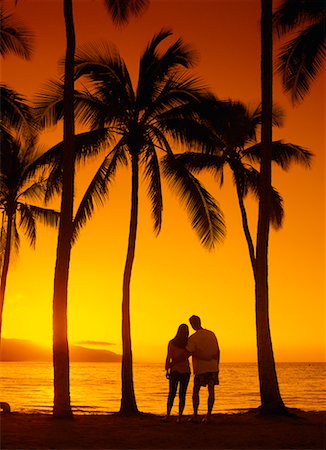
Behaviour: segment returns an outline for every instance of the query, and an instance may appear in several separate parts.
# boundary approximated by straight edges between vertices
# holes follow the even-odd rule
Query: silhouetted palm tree
[[[64,88],[64,146],[62,160],[62,182],[61,215],[59,228],[54,280],[53,309],[53,352],[54,374],[54,403],[53,414],[57,417],[72,417],[70,402],[69,359],[69,351],[67,331],[67,301],[69,270],[73,228],[74,169],[75,165],[75,133],[73,104],[74,92],[74,86],[73,69],[75,49],[75,31],[73,15],[73,0],[63,0],[66,37],[66,46]],[[147,4],[147,0],[104,0],[114,22],[125,23],[131,15],[140,13],[141,9]]]
[[[0,7],[0,55],[3,57],[11,53],[16,55],[25,59],[30,59],[32,52],[33,37],[30,31],[23,25],[13,18],[12,14],[8,14],[3,11],[2,7]]]
[[[132,176],[131,211],[128,247],[123,280],[122,324],[123,359],[122,364],[122,395],[120,413],[128,415],[137,414],[138,410],[134,393],[130,325],[130,282],[135,252],[138,216],[138,198],[139,172],[142,167],[148,183],[148,193],[152,203],[152,212],[155,232],[160,232],[162,217],[162,202],[161,181],[158,152],[162,151],[172,155],[172,150],[168,136],[184,144],[201,142],[202,138],[192,115],[192,105],[199,102],[203,91],[196,80],[187,76],[185,69],[192,65],[193,55],[189,48],[179,39],[160,55],[158,45],[172,33],[163,30],[154,37],[141,57],[137,88],[133,88],[128,70],[120,55],[104,45],[92,45],[76,53],[76,78],[87,76],[89,82],[88,91],[75,93],[76,115],[102,137],[107,133],[106,139],[116,135],[116,140],[94,177],[77,211],[75,221],[75,229],[77,233],[80,227],[93,212],[95,202],[102,202],[108,192],[109,186],[118,167],[127,164],[130,160]],[[211,248],[216,240],[222,237],[224,228],[222,216],[213,199],[195,178],[179,165],[169,172],[169,179],[184,200],[190,213],[193,226],[199,235],[203,245]],[[50,87],[50,99],[45,95],[40,104],[50,119],[60,112],[60,87],[53,84]]]
[[[249,229],[247,213],[244,202],[245,198],[249,192],[259,199],[259,172],[255,166],[261,162],[261,143],[257,143],[257,133],[261,125],[262,116],[260,106],[251,112],[242,102],[221,101],[211,96],[205,106],[205,111],[200,114],[201,118],[205,118],[205,124],[212,134],[211,141],[211,147],[206,153],[186,152],[173,156],[177,161],[195,174],[207,169],[223,185],[225,165],[229,167],[232,173],[235,186],[242,220],[242,224],[247,243],[253,274],[256,278],[255,257],[255,248],[251,233]],[[291,163],[298,163],[308,167],[312,156],[309,151],[297,145],[286,143],[282,141],[273,141],[272,146],[272,161],[285,170],[289,169]],[[271,223],[277,229],[282,225],[283,213],[282,198],[276,190],[272,187]],[[274,125],[281,126],[281,116],[279,111],[275,111],[274,118]],[[169,170],[169,159],[165,161],[166,170]]]
[[[279,389],[272,344],[269,319],[268,259],[269,236],[272,192],[271,179],[272,144],[273,72],[272,67],[273,63],[272,16],[273,0],[261,0],[261,87],[262,109],[262,120],[261,139],[262,145],[259,186],[259,201],[256,246],[256,274],[255,287],[256,309],[256,332],[261,403],[261,410],[268,412],[283,412],[285,408]]]
[[[37,175],[38,159],[35,148],[35,139],[31,138],[34,133],[33,120],[31,112],[23,97],[12,90],[8,93],[8,89],[1,86],[1,92],[5,89],[8,95],[4,97],[6,101],[10,98],[10,103],[1,104],[1,154],[0,177],[0,209],[2,213],[0,242],[1,250],[0,323],[0,340],[1,336],[2,315],[7,277],[12,249],[13,246],[18,250],[20,241],[18,230],[22,228],[31,245],[35,247],[36,235],[36,220],[40,219],[46,224],[54,226],[58,224],[58,215],[55,211],[32,204],[28,201],[41,200],[45,190],[45,180],[42,175]],[[30,127],[30,134],[27,133],[27,123]],[[20,132],[23,127],[24,133]]]
[[[0,124],[0,131],[2,136],[11,135],[14,129],[15,134],[20,134],[27,139],[31,138],[35,132],[34,120],[31,108],[28,105],[25,98],[8,86],[0,83],[0,113],[1,117]]]
[[[274,26],[279,36],[295,31],[297,32],[295,36],[283,46],[278,56],[277,69],[281,74],[284,88],[286,92],[290,92],[292,100],[295,103],[301,100],[310,89],[310,85],[322,69],[326,54],[326,7],[325,0],[284,0],[274,13],[273,18]]]
[[[105,193],[106,186],[111,180],[118,166],[126,164],[130,159],[132,176],[131,211],[128,247],[123,280],[122,325],[123,354],[122,365],[122,395],[120,413],[129,415],[138,413],[133,385],[131,336],[130,331],[130,282],[135,252],[138,216],[138,201],[139,171],[142,166],[149,183],[148,193],[152,203],[152,212],[155,232],[160,232],[162,217],[162,202],[161,181],[158,156],[160,150],[172,155],[172,150],[166,136],[171,136],[181,142],[188,143],[196,141],[197,137],[191,135],[193,122],[188,112],[191,108],[191,104],[197,102],[201,91],[196,80],[190,78],[179,68],[188,68],[192,63],[192,53],[179,39],[162,54],[158,54],[158,45],[172,33],[163,30],[153,38],[141,58],[137,89],[133,89],[130,76],[124,62],[117,53],[111,52],[107,47],[100,50],[94,46],[76,55],[76,76],[88,76],[93,88],[88,96],[89,106],[81,105],[81,117],[94,128],[109,126],[120,137],[113,150],[108,154],[92,182],[91,189],[81,204],[80,212],[89,210],[89,203],[97,196]],[[204,245],[211,247],[223,232],[223,224],[221,216],[209,194],[191,176],[175,171],[171,176],[172,181],[185,199],[191,215],[192,224],[198,233]]]
[[[228,166],[231,170],[237,193],[243,228],[249,252],[251,264],[256,286],[257,280],[257,256],[252,236],[249,227],[247,213],[244,201],[247,194],[251,193],[259,199],[260,193],[260,178],[259,171],[255,166],[261,164],[262,144],[257,142],[257,132],[262,122],[262,116],[261,107],[251,112],[241,102],[219,101],[211,97],[201,116],[205,118],[205,124],[211,130],[215,147],[213,143],[207,153],[188,152],[174,156],[179,162],[194,173],[198,173],[203,170],[209,170],[219,182],[223,184],[224,172],[224,167]],[[312,155],[309,151],[297,145],[276,141],[272,143],[272,161],[286,171],[293,162],[309,167]],[[283,216],[282,198],[276,190],[272,187],[270,206],[270,219],[273,226],[278,229],[282,224]],[[271,407],[270,400],[265,398],[265,384],[270,380],[265,378],[261,380],[262,398],[262,406],[266,409]],[[274,124],[278,126],[281,124],[280,117],[277,110],[273,117]],[[260,332],[260,323],[257,315],[257,333]],[[267,377],[264,370],[259,378]],[[167,167],[170,161],[166,161]]]
[[[92,206],[93,199],[106,194],[108,185],[119,165],[125,165],[130,159],[132,176],[131,211],[128,247],[123,280],[122,325],[123,356],[122,363],[122,393],[120,413],[129,415],[138,413],[133,384],[132,353],[130,326],[130,282],[135,252],[138,216],[138,201],[139,171],[142,166],[149,184],[148,193],[152,203],[152,212],[155,232],[160,232],[162,217],[162,198],[158,151],[173,154],[167,135],[186,144],[197,140],[197,136],[192,135],[191,125],[195,125],[189,113],[192,103],[196,103],[201,93],[197,81],[187,76],[180,68],[188,68],[192,63],[192,53],[179,39],[163,53],[159,55],[158,48],[159,44],[172,33],[163,30],[153,38],[141,58],[137,88],[133,89],[130,76],[124,62],[119,55],[104,47],[100,50],[94,46],[77,54],[76,69],[77,76],[88,76],[92,87],[91,92],[86,94],[84,104],[80,104],[80,117],[93,128],[109,127],[119,136],[119,140],[104,160],[81,204],[78,214],[87,214]],[[170,177],[185,200],[192,218],[192,224],[198,233],[204,245],[211,247],[223,233],[223,223],[222,218],[211,197],[191,175],[175,171]]]

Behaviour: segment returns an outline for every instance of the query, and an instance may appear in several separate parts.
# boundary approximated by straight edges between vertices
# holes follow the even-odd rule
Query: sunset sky
[[[136,361],[164,361],[168,340],[173,337],[179,324],[186,322],[193,313],[202,317],[203,326],[215,331],[220,344],[222,361],[256,361],[254,284],[234,188],[230,173],[226,173],[224,186],[221,190],[209,175],[201,176],[202,181],[218,201],[224,213],[227,227],[227,238],[212,253],[202,248],[177,197],[163,184],[164,203],[163,228],[158,238],[154,235],[145,187],[141,187],[137,246],[131,286],[131,317],[133,353]],[[274,81],[274,101],[286,111],[285,127],[274,131],[274,138],[301,145],[315,153],[311,170],[293,165],[288,173],[275,169],[272,182],[284,198],[285,220],[283,228],[279,232],[271,231],[270,248],[270,321],[276,361],[321,361],[325,359],[325,75],[316,80],[304,102],[294,108],[283,91],[277,74]],[[154,34],[164,27],[171,28],[174,33],[170,41],[181,37],[198,51],[199,61],[195,71],[219,98],[239,100],[254,107],[260,102],[260,0],[153,0],[145,13],[122,29],[116,29],[107,13],[102,0],[74,0],[77,45],[93,41],[109,41],[115,44],[124,58],[135,81],[140,54]],[[98,211],[82,231],[72,253],[69,290],[69,338],[71,344],[86,341],[98,342],[96,347],[121,353],[121,317],[122,279],[127,246],[130,208],[130,170],[118,172],[108,203]],[[8,277],[3,320],[3,337],[27,339],[47,346],[51,346],[53,279],[57,239],[56,231],[39,226],[36,250],[31,250],[23,238],[19,256],[12,261]],[[58,60],[64,55],[65,43],[62,0],[21,0],[15,8],[13,0],[3,0],[4,6],[33,31],[35,38],[34,58],[28,63],[12,55],[1,61],[1,81],[31,99],[48,79],[59,75]],[[95,168],[95,164],[77,173],[76,205]],[[59,130],[51,130],[41,138],[46,149],[61,139]],[[255,229],[257,205],[254,200],[248,199],[251,228]]]

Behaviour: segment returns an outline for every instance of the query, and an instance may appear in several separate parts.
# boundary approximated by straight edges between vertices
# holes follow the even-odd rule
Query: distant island
[[[1,341],[0,357],[0,361],[8,362],[13,361],[48,362],[52,362],[52,353],[50,349],[40,346],[28,340],[10,339],[3,338]],[[92,349],[76,345],[70,345],[70,362],[120,362],[122,356],[107,350],[102,350]]]

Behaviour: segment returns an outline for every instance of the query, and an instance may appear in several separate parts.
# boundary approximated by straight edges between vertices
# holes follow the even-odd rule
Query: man
[[[218,376],[219,368],[220,352],[217,339],[214,333],[201,327],[201,319],[197,316],[194,315],[190,317],[189,321],[195,333],[190,336],[188,340],[187,349],[192,356],[192,360],[194,375],[193,400],[193,407],[194,413],[192,421],[198,421],[199,393],[201,386],[208,386],[208,408],[206,417],[202,420],[209,423],[215,399],[215,385],[219,384]]]

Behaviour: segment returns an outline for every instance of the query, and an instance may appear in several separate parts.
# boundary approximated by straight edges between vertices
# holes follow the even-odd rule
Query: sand
[[[116,415],[91,415],[75,416],[73,420],[54,419],[51,415],[27,414],[10,413],[1,415],[1,449],[162,449],[325,449],[325,426],[326,412],[309,412],[295,411],[297,417],[281,417],[261,416],[254,412],[233,415],[219,414],[214,415],[210,424],[200,423],[187,423],[177,424],[175,417],[171,423],[162,422],[161,417],[147,414],[129,418]]]

